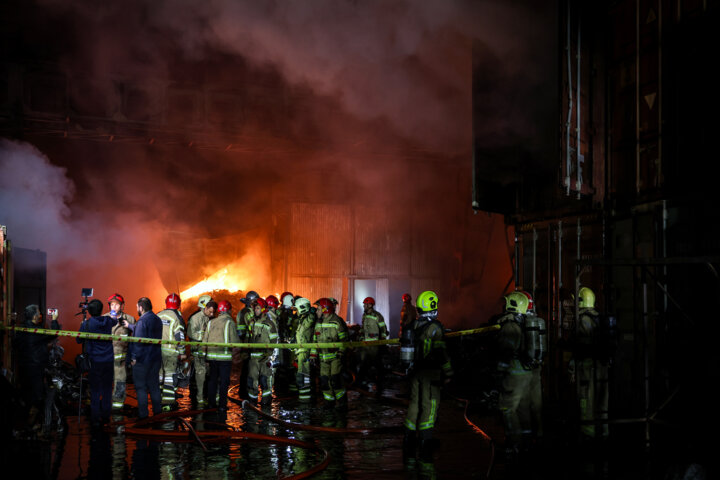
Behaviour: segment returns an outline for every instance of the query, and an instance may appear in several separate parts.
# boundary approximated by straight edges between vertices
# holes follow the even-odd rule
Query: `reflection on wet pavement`
[[[249,407],[244,408],[233,390],[227,414],[208,411],[194,415],[166,418],[161,422],[137,427],[116,425],[103,432],[91,431],[86,418],[68,417],[68,435],[52,442],[37,442],[34,458],[44,456],[47,461],[33,463],[38,475],[27,476],[26,466],[24,478],[157,478],[161,479],[190,478],[224,479],[229,478],[304,478],[303,474],[321,465],[326,453],[330,457],[327,466],[311,477],[319,479],[354,478],[434,478],[465,478],[484,475],[488,467],[489,449],[487,443],[464,421],[462,409],[452,400],[444,401],[438,425],[439,448],[435,465],[403,465],[401,450],[403,421],[405,416],[404,383],[400,380],[390,384],[380,397],[364,392],[350,390],[348,411],[323,409],[322,403],[307,406],[294,398],[281,398],[262,408],[264,415]],[[171,442],[132,433],[142,427],[149,434],[154,428],[166,432],[185,432]],[[296,445],[257,439],[227,439],[232,431],[276,437],[285,441],[300,441]],[[188,390],[180,388],[179,411],[191,410]],[[458,462],[457,445],[465,452],[478,452]],[[114,416],[113,421],[132,420],[134,412],[131,408],[126,416]],[[295,427],[303,425],[315,426],[313,431]],[[315,448],[303,448],[301,442],[306,442]],[[130,391],[129,404],[133,402],[134,392]],[[363,429],[368,433],[355,433]]]

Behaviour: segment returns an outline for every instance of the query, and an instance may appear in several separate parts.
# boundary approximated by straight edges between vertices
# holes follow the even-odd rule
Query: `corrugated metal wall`
[[[313,275],[333,277],[350,275],[352,269],[352,254],[353,250],[352,209],[349,205],[326,204],[294,203],[291,207],[291,233],[288,248],[288,277]]]
[[[355,210],[355,273],[359,276],[375,276],[382,275],[396,276],[409,274],[411,251],[409,229],[409,225],[405,225],[390,216],[387,209],[379,207],[357,206]]]

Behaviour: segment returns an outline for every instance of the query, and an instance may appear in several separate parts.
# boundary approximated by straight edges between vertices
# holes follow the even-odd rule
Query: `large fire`
[[[218,290],[226,290],[230,292],[236,292],[246,289],[246,280],[236,269],[233,271],[228,267],[224,267],[207,278],[180,293],[181,298],[190,298],[201,295],[201,294]]]

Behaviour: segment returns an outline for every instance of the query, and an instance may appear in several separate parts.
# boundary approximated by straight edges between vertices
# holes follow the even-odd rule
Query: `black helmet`
[[[259,298],[259,294],[257,292],[253,291],[249,291],[244,298],[241,299],[242,304],[243,303],[247,306],[251,305],[253,302]]]

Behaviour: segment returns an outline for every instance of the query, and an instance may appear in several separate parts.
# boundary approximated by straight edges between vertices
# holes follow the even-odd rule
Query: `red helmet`
[[[115,293],[108,297],[108,304],[113,303],[111,302],[116,301],[120,303],[120,304],[124,304],[124,298],[119,293]]]
[[[521,291],[527,298],[528,300],[527,311],[531,311],[534,310],[534,303],[532,297],[529,293],[525,291]]]
[[[253,306],[258,305],[256,306],[260,306],[261,312],[262,313],[266,312],[267,310],[267,302],[262,298],[258,298],[253,302]]]
[[[225,312],[230,313],[232,309],[231,303],[227,300],[223,300],[218,303],[218,312]]]
[[[278,308],[280,304],[279,300],[273,295],[268,295],[265,300],[268,306],[274,308]]]
[[[363,300],[363,304],[369,304],[374,306],[376,303],[375,304],[375,299],[372,297],[367,297]]]
[[[402,299],[403,303],[410,303],[411,301],[411,295],[408,293],[406,293],[402,295]]]
[[[318,305],[320,311],[324,314],[331,313],[335,313],[335,304],[328,298],[321,298],[315,302],[315,305]]]
[[[179,309],[181,304],[181,301],[180,296],[174,293],[171,293],[171,294],[167,296],[165,300],[165,304],[167,309]]]

